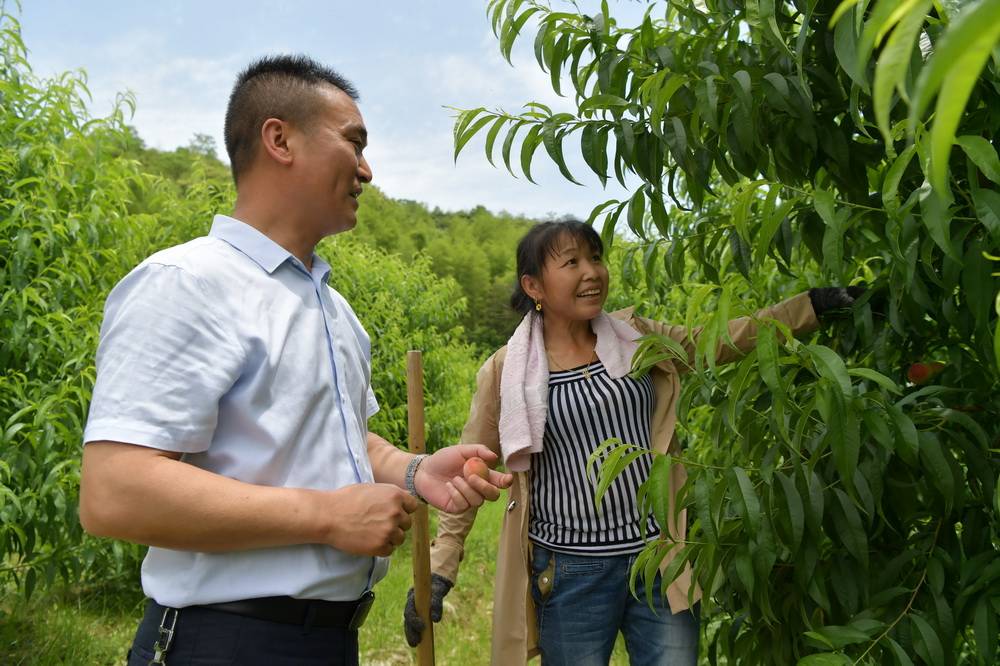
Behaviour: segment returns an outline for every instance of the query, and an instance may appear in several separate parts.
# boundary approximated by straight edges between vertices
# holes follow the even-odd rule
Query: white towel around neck
[[[549,371],[543,336],[543,317],[532,311],[525,315],[508,342],[506,356],[501,374],[499,432],[501,450],[507,470],[515,472],[527,471],[530,467],[531,454],[542,451],[546,421]],[[642,335],[626,323],[603,312],[590,322],[597,339],[595,353],[612,378],[619,379],[630,371],[632,358],[638,346],[636,340]]]

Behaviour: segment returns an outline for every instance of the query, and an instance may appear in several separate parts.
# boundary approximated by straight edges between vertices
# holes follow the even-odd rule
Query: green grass
[[[143,608],[142,594],[137,580],[125,587],[82,592],[54,591],[39,594],[30,601],[10,598],[0,603],[0,664],[6,666],[103,665],[122,664]],[[466,544],[466,552],[457,586],[446,596],[442,621],[435,625],[436,662],[441,665],[477,666],[489,663],[492,597],[497,542],[505,503],[499,500],[482,508]],[[372,666],[390,666],[415,664],[415,652],[406,645],[402,631],[402,613],[407,591],[413,582],[410,539],[395,554],[387,576],[376,587],[377,601],[360,633],[361,663]],[[627,664],[620,643],[612,660],[612,664]]]
[[[122,665],[144,604],[137,580],[133,590],[107,589],[92,591],[51,591],[28,600],[9,599],[0,604],[0,662],[6,666],[45,666],[58,664],[75,665]]]

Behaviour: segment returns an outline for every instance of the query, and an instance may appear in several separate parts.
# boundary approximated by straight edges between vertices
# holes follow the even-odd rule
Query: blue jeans
[[[666,600],[660,593],[660,574],[653,583],[653,610],[648,606],[645,596],[646,583],[638,578],[636,586],[637,600],[628,589],[629,572],[635,555],[589,557],[556,553],[533,543],[532,558],[531,592],[536,606],[540,648],[543,666],[607,666],[619,631],[623,634],[630,662],[634,666],[688,666],[697,664],[699,629],[697,609],[672,614]]]

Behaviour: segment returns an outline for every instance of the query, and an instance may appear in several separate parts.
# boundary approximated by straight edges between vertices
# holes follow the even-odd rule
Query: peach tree
[[[678,555],[664,573],[668,582],[689,562],[704,593],[704,655],[713,663],[904,664],[996,663],[1000,590],[1000,394],[1000,302],[994,262],[1000,258],[1000,51],[1000,3],[996,0],[677,0],[650,2],[639,25],[620,25],[605,2],[594,15],[530,0],[490,0],[487,14],[507,59],[516,41],[531,39],[538,64],[573,109],[562,113],[532,101],[516,112],[482,107],[459,112],[454,129],[456,154],[480,136],[488,158],[530,178],[532,161],[541,148],[567,180],[576,180],[565,151],[575,150],[602,183],[617,179],[631,194],[596,205],[590,217],[610,244],[625,226],[629,233],[625,276],[641,310],[699,327],[690,358],[672,340],[645,339],[636,361],[639,370],[679,353],[688,372],[679,421],[682,449],[657,459],[639,499],[664,518],[671,489],[691,522],[685,543],[653,541],[632,573],[649,576],[670,551]],[[866,292],[849,313],[808,340],[790,340],[775,322],[761,322],[757,348],[736,364],[716,366],[713,351],[725,341],[725,321],[809,286],[863,284]],[[603,448],[602,476],[614,475],[643,451],[612,440]],[[670,467],[682,462],[689,472],[683,488],[669,489]]]

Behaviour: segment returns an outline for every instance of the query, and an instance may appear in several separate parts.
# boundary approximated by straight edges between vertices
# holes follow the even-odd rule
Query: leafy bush
[[[577,137],[585,163],[600,178],[638,184],[629,198],[599,204],[593,212],[609,242],[620,219],[642,241],[625,255],[627,288],[650,296],[649,310],[678,321],[707,324],[680,408],[686,451],[656,460],[648,488],[654,511],[666,512],[668,468],[682,460],[691,473],[678,502],[693,518],[687,543],[653,545],[638,569],[649,572],[671,548],[692,565],[709,597],[707,655],[715,663],[996,663],[1000,608],[1000,440],[998,284],[991,263],[1000,252],[1000,163],[996,150],[1000,113],[1000,3],[875,0],[714,0],[651,2],[639,27],[618,26],[605,3],[593,17],[526,0],[490,0],[488,13],[505,56],[529,25],[536,25],[535,55],[557,90],[574,95],[575,113],[558,113],[531,101],[520,114],[481,107],[462,112],[455,122],[456,149],[483,133],[487,152],[529,175],[538,147],[571,179],[563,152],[566,141]],[[735,365],[715,368],[710,358],[727,320],[812,285],[862,283],[868,288],[847,322],[824,329],[814,341],[788,341],[765,322],[757,350]],[[640,366],[671,350],[658,340],[647,340]],[[624,458],[611,450],[603,473],[614,474]]]

